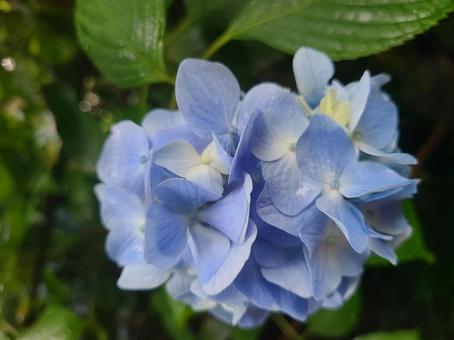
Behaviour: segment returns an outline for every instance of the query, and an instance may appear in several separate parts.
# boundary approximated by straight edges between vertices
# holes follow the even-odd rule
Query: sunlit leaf
[[[70,340],[75,340],[79,339],[82,331],[82,322],[74,313],[60,306],[49,306],[43,313],[37,321],[17,339],[24,340],[38,340],[47,339]]]
[[[163,0],[155,0],[151,1],[143,0],[128,1],[116,0],[79,0],[76,9],[76,26],[81,46],[96,65],[107,77],[117,85],[123,87],[133,87],[143,84],[170,81],[165,70],[163,56],[163,38],[165,27],[165,10]]]
[[[280,50],[291,53],[303,45],[317,48],[326,52],[336,59],[350,59],[378,52],[400,44],[434,25],[454,8],[454,3],[450,0],[427,1],[389,0],[350,0],[346,1],[338,0],[285,0],[281,1],[267,0],[250,0],[240,14],[234,21],[230,27],[227,35],[233,39],[258,40]]]

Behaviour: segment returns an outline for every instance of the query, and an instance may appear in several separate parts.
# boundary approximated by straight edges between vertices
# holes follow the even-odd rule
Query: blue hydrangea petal
[[[228,256],[231,244],[227,236],[212,228],[203,225],[199,223],[195,223],[189,230],[189,234],[188,243],[195,261],[198,277],[201,282],[205,283],[212,279],[216,272]]]
[[[277,246],[269,241],[261,238],[258,238],[254,244],[253,250],[253,254],[254,258],[259,265],[263,267],[277,267],[285,265],[288,260],[287,254],[283,251],[276,251]],[[280,248],[289,249],[288,247],[278,247]]]
[[[95,192],[101,206],[101,218],[104,226],[110,230],[119,229],[123,229],[128,231],[132,231],[137,229],[145,223],[145,209],[143,204],[139,197],[133,193],[125,190],[121,188],[108,186],[104,184],[98,184],[95,188]]]
[[[308,223],[302,230],[300,236],[307,249],[309,273],[312,279],[312,284],[314,296],[317,300],[322,300],[329,294],[333,292],[340,283],[343,275],[351,276],[355,276],[361,273],[363,264],[365,257],[355,252],[351,247],[343,235],[335,225],[326,218],[324,223]]]
[[[384,160],[386,162],[390,162],[396,164],[409,165],[413,165],[417,164],[417,159],[413,156],[409,154],[405,153],[396,152],[388,153],[374,148],[369,145],[362,142],[356,142],[356,144],[361,151],[369,155],[377,157]]]
[[[218,138],[222,135],[230,133],[231,126],[235,112],[239,103],[240,95],[240,88],[236,79],[229,69],[219,63],[193,59],[186,59],[180,65],[177,73],[175,90],[178,107],[185,120],[201,135],[206,135],[211,136],[212,131],[216,134]]]
[[[209,161],[209,165],[215,169],[218,172],[225,175],[229,174],[231,169],[233,158],[227,153],[218,140],[214,134],[212,141],[204,150],[201,155],[202,159],[206,159]]]
[[[193,212],[199,207],[209,202],[217,201],[221,196],[217,194],[210,192],[187,180],[179,178],[173,178],[164,181],[154,189],[156,195],[162,203],[176,210],[184,212]]]
[[[158,287],[167,281],[171,274],[171,271],[162,269],[152,265],[146,263],[142,263],[123,267],[120,277],[117,282],[117,286],[121,289],[128,290],[144,290],[153,289]]]
[[[223,192],[223,180],[222,175],[210,166],[206,164],[201,164],[192,168],[191,168],[185,177],[190,181],[198,185],[202,188],[217,195],[221,196]]]
[[[266,83],[266,82],[255,86],[250,89],[244,96],[239,106],[238,112],[236,118],[236,125],[239,131],[239,132],[243,132],[250,118],[257,112],[262,112],[272,105],[285,89],[281,86],[273,83]]]
[[[186,177],[190,169],[201,164],[200,156],[197,152],[192,145],[185,141],[175,141],[155,151],[153,157],[154,163],[167,169],[179,176]]]
[[[270,195],[268,191],[268,186],[265,186],[257,200],[257,212],[261,219],[262,219],[267,223],[290,234],[298,237],[301,228],[304,224],[305,219],[308,218],[312,214],[318,210],[314,208],[309,207],[298,215],[292,216],[284,214],[279,210],[275,206],[272,201]]]
[[[168,269],[176,265],[182,257],[187,245],[187,231],[190,226],[190,222],[188,218],[172,210],[168,207],[160,204],[153,204],[149,211],[145,232],[145,258],[147,262],[163,269]]]
[[[264,162],[262,165],[262,173],[271,199],[276,207],[285,214],[290,215],[296,215],[311,203],[320,192],[320,188],[311,184],[309,181],[305,181],[302,173],[298,166],[294,153],[289,153],[277,161],[271,162]]]
[[[133,190],[140,195],[144,193],[144,173],[149,157],[149,143],[148,138],[143,129],[136,124],[130,121],[122,121],[112,126],[111,132],[104,145],[99,159],[97,165],[97,173],[99,178],[108,185],[125,187]]]
[[[296,256],[289,257],[287,263],[281,266],[275,267],[262,267],[261,272],[265,279],[303,298],[309,298],[312,294],[312,285],[306,261],[304,257],[302,248],[298,247],[300,254],[291,253]]]
[[[182,301],[186,301],[194,297],[190,290],[192,282],[194,281],[194,276],[188,274],[186,270],[178,270],[173,272],[166,284],[166,292],[176,299]]]
[[[235,243],[242,243],[245,237],[249,219],[250,196],[252,189],[252,181],[249,175],[246,175],[243,185],[239,185],[234,189],[225,197],[206,208],[199,211],[198,214],[198,219],[203,222],[215,228],[230,238],[231,241]]]
[[[344,234],[354,250],[360,253],[364,252],[367,248],[368,245],[369,231],[365,224],[364,219],[360,211],[347,201],[336,191],[332,191],[331,193],[324,194],[317,199],[316,204],[317,208],[319,209],[333,220]]]
[[[339,190],[344,196],[349,198],[358,197],[376,192],[380,192],[406,186],[411,181],[399,175],[388,167],[378,163],[367,161],[362,162],[354,162],[348,165],[342,174],[339,180],[340,185]]]
[[[392,243],[388,241],[380,239],[375,238],[371,238],[369,244],[370,249],[377,255],[388,260],[388,261],[394,265],[398,264],[397,263],[397,257],[394,251],[394,249]]]
[[[246,236],[243,243],[239,244],[233,244],[226,258],[209,281],[205,282],[201,279],[203,290],[206,293],[212,295],[219,293],[231,285],[242,269],[249,257],[251,252],[251,247],[257,236],[257,229],[254,223],[250,221]]]
[[[278,308],[275,295],[278,287],[264,279],[260,271],[260,268],[253,259],[249,259],[245,264],[243,269],[235,281],[236,286],[244,295],[248,297],[253,304],[261,308],[271,310],[277,310]]]
[[[175,110],[169,110],[163,109],[157,108],[159,109],[154,109],[147,113],[142,121],[142,126],[148,136],[152,140],[154,135],[155,135],[159,132],[183,126],[186,124],[183,117],[179,111]]]
[[[298,142],[296,150],[297,160],[301,170],[305,176],[309,177],[322,183],[330,184],[340,176],[346,165],[356,159],[356,154],[354,146],[349,138],[343,130],[335,122],[325,115],[315,115],[311,120],[310,125],[303,134]]]
[[[239,182],[243,181],[246,173],[250,173],[251,174],[255,173],[258,167],[259,161],[252,153],[250,147],[250,139],[252,135],[255,128],[255,122],[259,114],[255,112],[251,117],[246,126],[241,136],[232,162],[231,171],[228,180],[228,184],[235,182]]]
[[[353,131],[356,127],[362,116],[365,110],[370,92],[371,88],[370,73],[367,71],[365,71],[359,82],[354,84],[348,88],[349,92],[350,102],[351,108],[351,112],[348,126],[350,131]]]
[[[158,131],[153,137],[152,142],[152,150],[155,151],[173,142],[180,141],[184,141],[192,145],[197,152],[201,153],[209,143],[211,141],[211,137],[201,137],[195,134],[193,130],[188,126],[184,125],[179,127],[163,130]]]
[[[330,58],[326,54],[311,48],[303,47],[296,52],[293,61],[293,69],[298,91],[312,107],[316,106],[324,94],[324,91],[328,84],[334,73],[334,66]]]
[[[362,142],[376,149],[381,149],[389,145],[393,141],[397,126],[397,110],[394,104],[389,100],[388,100],[378,89],[372,92],[362,115],[355,128],[351,128],[350,131],[354,131],[353,134],[357,140]]]
[[[258,114],[254,121],[255,125],[252,131],[252,135],[250,139],[249,145],[254,156],[263,161],[267,161],[268,162],[277,160],[283,156],[288,152],[289,148],[288,142],[275,135],[271,129],[267,125],[263,114]]]
[[[257,327],[264,323],[269,314],[267,310],[256,307],[252,305],[248,307],[248,308],[241,318],[238,322],[239,327],[248,329]]]
[[[264,117],[265,123],[272,135],[276,136],[285,142],[296,143],[299,138],[309,124],[309,120],[305,114],[303,108],[298,100],[296,95],[289,91],[283,89],[279,95],[275,99],[264,111]]]
[[[125,228],[117,228],[108,233],[105,246],[107,255],[120,266],[123,266],[135,264],[143,262],[144,255],[144,236],[142,231],[138,230],[129,230]]]

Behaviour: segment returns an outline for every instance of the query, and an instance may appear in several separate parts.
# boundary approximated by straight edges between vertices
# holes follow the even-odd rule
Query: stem
[[[146,112],[148,108],[148,95],[149,87],[148,85],[144,85],[139,91],[139,106],[142,113]]]
[[[202,53],[201,58],[205,59],[209,59],[220,49],[231,40],[231,36],[228,30],[220,36]]]
[[[296,340],[304,340],[303,336],[299,334],[283,316],[279,314],[274,314],[272,317],[273,320],[280,329],[285,336],[289,339]]]
[[[188,16],[186,16],[181,20],[180,20],[178,24],[170,31],[168,33],[165,38],[165,46],[169,46],[170,45],[177,39],[179,35],[185,31],[192,25],[194,21],[192,17]]]
[[[422,164],[430,155],[434,147],[439,143],[441,139],[444,135],[447,129],[447,125],[439,121],[433,129],[428,137],[417,153],[417,160],[418,158],[420,164]]]

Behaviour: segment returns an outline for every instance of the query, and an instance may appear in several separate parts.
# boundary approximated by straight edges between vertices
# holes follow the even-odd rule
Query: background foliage
[[[414,1],[410,0],[283,0],[184,0],[79,0],[77,6],[73,0],[0,0],[0,339],[169,339],[325,339],[329,338],[379,340],[454,339],[454,205],[454,140],[453,97],[454,61],[454,16],[447,17],[436,27],[399,47],[376,54],[411,38],[434,25],[454,8],[451,0]],[[357,80],[364,69],[392,74],[393,82],[386,88],[401,108],[401,145],[404,150],[418,155],[420,162],[413,173],[424,180],[414,202],[405,202],[404,209],[415,229],[414,236],[399,249],[400,266],[394,267],[372,258],[358,293],[341,310],[320,312],[303,325],[276,314],[260,329],[244,331],[226,326],[203,314],[195,314],[185,306],[172,300],[161,289],[149,294],[119,291],[115,284],[119,271],[106,257],[103,247],[105,232],[99,222],[97,206],[92,189],[96,181],[95,164],[102,142],[112,123],[122,119],[139,120],[152,107],[174,105],[172,84],[177,65],[185,57],[203,56],[222,61],[237,75],[244,91],[259,81],[274,81],[294,88],[290,54],[303,43],[325,50],[337,60],[337,77],[345,81]]]

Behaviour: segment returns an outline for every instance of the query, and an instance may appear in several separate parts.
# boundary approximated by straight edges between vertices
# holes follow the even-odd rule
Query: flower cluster
[[[254,327],[262,322],[270,311],[282,312],[298,320],[305,320],[307,315],[321,308],[336,308],[352,295],[359,281],[366,260],[372,252],[396,264],[395,248],[412,232],[400,209],[400,201],[416,193],[417,180],[407,179],[409,166],[417,162],[412,156],[400,152],[397,147],[398,131],[396,106],[380,88],[389,80],[386,75],[371,76],[367,70],[359,81],[345,85],[333,79],[334,66],[325,54],[309,48],[300,48],[292,62],[299,94],[272,83],[259,84],[244,94],[232,73],[223,64],[187,58],[179,67],[176,82],[177,111],[156,109],[147,114],[140,126],[130,121],[122,121],[113,126],[98,162],[98,175],[101,182],[95,190],[101,206],[102,221],[108,231],[105,251],[123,269],[117,284],[120,288],[134,290],[151,289],[165,284],[169,294],[201,311],[207,311],[226,322],[243,327]]]

